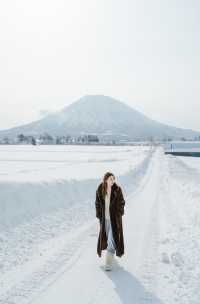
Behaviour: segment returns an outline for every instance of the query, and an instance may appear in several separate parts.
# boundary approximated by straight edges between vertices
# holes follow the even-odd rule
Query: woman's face
[[[111,175],[111,176],[108,177],[106,181],[108,186],[110,186],[110,187],[114,184],[115,180],[115,177]]]

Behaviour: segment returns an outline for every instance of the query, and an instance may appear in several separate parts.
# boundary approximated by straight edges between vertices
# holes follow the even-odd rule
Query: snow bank
[[[81,168],[77,163],[70,167],[64,178],[62,168],[58,175],[50,180],[44,180],[49,173],[48,169],[43,176],[43,180],[36,181],[35,179],[31,180],[29,171],[25,174],[28,181],[24,181],[24,175],[22,179],[21,172],[17,172],[17,179],[13,181],[13,176],[9,175],[9,180],[0,180],[0,205],[1,209],[0,218],[0,227],[1,231],[8,228],[12,228],[36,218],[50,214],[61,209],[67,211],[79,208],[79,212],[71,214],[80,214],[85,217],[85,213],[89,213],[93,206],[95,190],[97,186],[101,181],[105,170],[111,171],[115,174],[117,183],[121,184],[124,188],[125,195],[129,193],[137,184],[145,171],[152,153],[150,149],[144,150],[136,148],[135,151],[132,149],[115,152],[115,162],[110,160],[110,155],[105,158],[106,151],[104,151],[104,166],[102,163],[102,155],[97,165],[98,152],[94,153],[95,165],[88,162],[88,155],[85,160],[85,169]],[[78,179],[72,178],[75,171],[80,174]],[[127,154],[126,162],[126,166],[121,159],[125,157]],[[95,178],[93,174],[91,171],[95,171]],[[51,174],[54,175],[54,169]]]
[[[158,242],[159,258],[160,263],[157,268],[157,278],[159,294],[164,303],[179,303],[183,304],[192,303],[199,303],[200,299],[199,285],[200,275],[200,211],[199,204],[200,192],[199,187],[200,175],[200,171],[193,168],[194,162],[198,165],[198,169],[200,164],[200,158],[195,159],[170,156],[166,156],[163,168],[164,173],[161,185],[161,192],[159,197],[160,203],[159,211],[158,215],[159,219],[159,238]]]

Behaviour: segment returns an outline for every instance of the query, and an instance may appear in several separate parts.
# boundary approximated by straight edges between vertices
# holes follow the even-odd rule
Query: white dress
[[[110,217],[109,207],[110,205],[110,195],[107,195],[106,193],[105,200],[105,226],[107,238],[107,254],[111,254],[113,256],[115,252],[115,248],[116,248],[115,242],[113,237],[112,228]]]
[[[110,195],[106,194],[105,197],[105,219],[110,220],[110,213],[109,209],[110,203]]]

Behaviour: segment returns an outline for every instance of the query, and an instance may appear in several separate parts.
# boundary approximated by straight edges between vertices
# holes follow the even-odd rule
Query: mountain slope
[[[112,137],[113,139],[126,138],[134,139],[141,138],[146,138],[150,136],[161,138],[168,136],[176,138],[179,138],[183,136],[189,138],[200,135],[200,132],[187,129],[183,129],[174,127],[157,122],[151,119],[122,102],[110,97],[102,95],[86,95],[61,110],[47,116],[37,121],[9,129],[0,131],[0,137],[6,136],[13,137],[21,133],[25,135],[38,135],[46,132],[52,135],[65,135],[69,134],[74,136],[84,134],[96,134],[100,137]]]

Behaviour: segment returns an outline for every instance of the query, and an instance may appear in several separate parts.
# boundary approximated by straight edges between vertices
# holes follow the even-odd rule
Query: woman
[[[101,256],[101,250],[107,249],[106,255],[105,268],[107,270],[111,270],[112,263],[115,252],[117,257],[121,257],[124,253],[124,240],[123,233],[122,216],[124,215],[124,211],[125,201],[123,195],[122,190],[120,186],[116,184],[114,174],[110,172],[106,172],[104,176],[103,181],[99,185],[96,191],[96,199],[95,203],[96,211],[96,216],[99,220],[100,224],[100,228],[99,233],[97,245],[97,253],[100,258]]]

